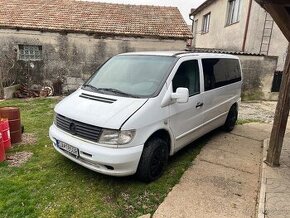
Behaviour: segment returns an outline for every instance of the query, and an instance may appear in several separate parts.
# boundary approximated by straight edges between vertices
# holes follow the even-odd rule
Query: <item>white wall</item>
[[[232,25],[226,26],[226,22],[228,5],[228,0],[217,0],[194,17],[195,20],[198,19],[198,33],[196,39],[196,47],[203,48],[218,48],[230,50],[241,50],[243,41],[244,30],[246,19],[242,19],[247,16],[248,0],[241,0],[240,11],[240,21]],[[211,18],[210,23],[209,32],[204,34],[201,31],[203,20],[203,16],[211,11]]]

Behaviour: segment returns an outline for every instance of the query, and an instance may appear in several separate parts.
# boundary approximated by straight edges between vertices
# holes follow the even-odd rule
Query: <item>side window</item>
[[[172,82],[173,88],[173,92],[176,92],[176,89],[180,87],[188,88],[189,90],[189,95],[191,96],[200,93],[200,89],[199,70],[198,61],[196,60],[189,60],[191,61],[186,61],[181,64],[178,69],[174,77]]]
[[[205,91],[206,91],[223,86],[240,81],[241,81],[241,75],[240,66],[238,60],[234,59],[220,59],[214,58],[212,59],[203,59],[202,62],[204,74],[204,83]]]

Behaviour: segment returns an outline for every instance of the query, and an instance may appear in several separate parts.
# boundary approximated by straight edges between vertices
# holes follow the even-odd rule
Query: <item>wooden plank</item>
[[[276,109],[273,126],[272,129],[266,161],[265,161],[268,165],[273,166],[279,166],[280,157],[285,133],[289,114],[290,104],[290,43],[288,47],[288,52],[284,69],[284,72],[282,78],[282,82],[279,94],[279,98]]]

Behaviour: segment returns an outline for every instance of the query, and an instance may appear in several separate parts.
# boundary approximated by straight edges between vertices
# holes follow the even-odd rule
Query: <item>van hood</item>
[[[145,104],[148,99],[135,98],[123,97],[111,95],[106,95],[98,93],[91,92],[79,89],[67,97],[57,104],[55,108],[55,112],[59,114],[74,120],[104,128],[119,129],[126,120],[135,112]]]

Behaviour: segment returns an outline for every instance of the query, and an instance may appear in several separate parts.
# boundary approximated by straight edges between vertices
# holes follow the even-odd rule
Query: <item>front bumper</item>
[[[85,140],[82,140],[71,135],[58,128],[53,124],[49,130],[49,135],[55,149],[64,156],[77,163],[89,169],[103,174],[115,176],[125,176],[135,174],[137,170],[138,165],[143,149],[144,145],[140,145],[132,147],[126,148],[111,148],[100,146],[95,143],[91,143]],[[76,157],[61,149],[57,145],[57,140],[61,141],[75,147],[79,149],[79,157]]]

